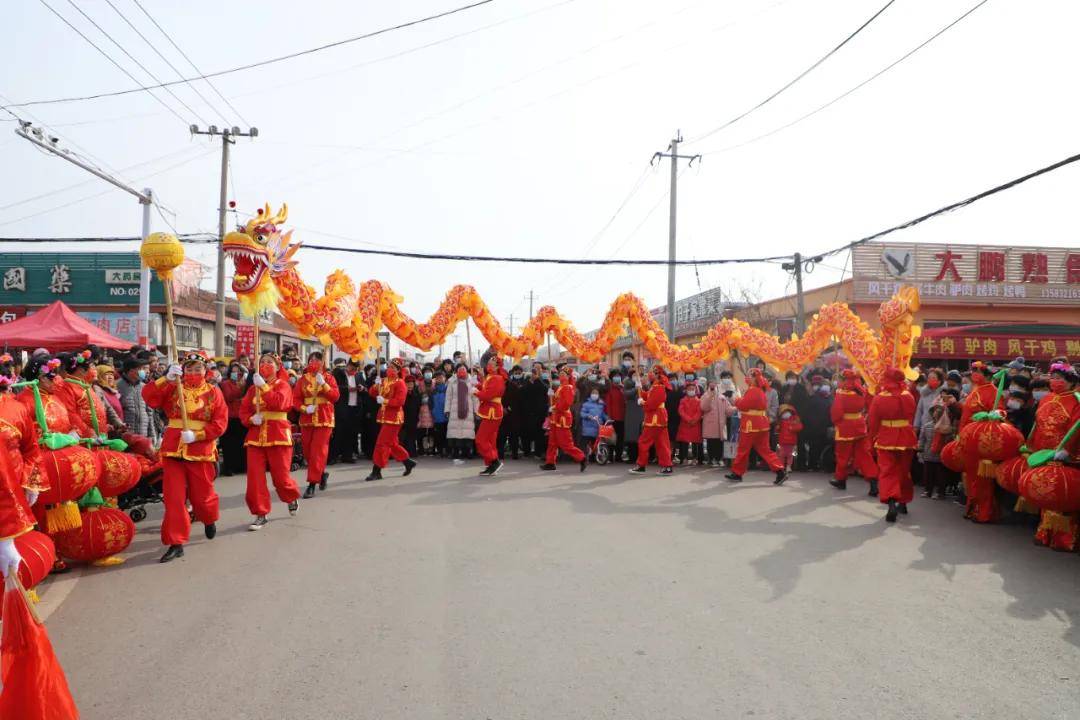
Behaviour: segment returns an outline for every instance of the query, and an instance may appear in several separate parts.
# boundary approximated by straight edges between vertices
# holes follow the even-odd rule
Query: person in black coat
[[[406,396],[403,408],[403,423],[399,432],[399,436],[402,445],[412,458],[417,455],[417,442],[418,426],[421,402],[421,395],[417,385],[416,377],[411,374],[405,376]]]
[[[364,459],[373,459],[376,440],[379,430],[378,424],[376,419],[379,406],[376,400],[367,391],[361,395],[361,447]],[[369,364],[364,366],[363,373],[364,386],[368,388],[373,384],[380,382],[380,375],[375,365]]]
[[[524,414],[524,392],[525,380],[522,368],[518,365],[514,365],[510,371],[510,378],[506,384],[502,400],[504,415],[499,430],[498,442],[499,456],[502,460],[508,443],[511,456],[514,460],[518,459],[521,452],[528,449],[523,442]]]
[[[793,371],[788,371],[785,376],[785,381],[779,392],[781,405],[786,404],[792,406],[800,418],[806,417],[810,396],[808,391],[799,374]],[[799,433],[796,451],[796,469],[802,471],[807,470],[807,459],[809,455],[809,441],[810,431],[804,421],[804,429]]]
[[[832,403],[831,387],[826,379],[820,375],[813,375],[811,382],[812,391],[807,402],[806,411],[802,416],[808,447],[807,470],[821,470],[820,461],[829,437],[829,431],[832,425],[830,412]]]
[[[534,362],[522,386],[520,402],[521,415],[520,419],[522,434],[522,449],[525,456],[544,457],[546,452],[547,439],[543,429],[543,424],[548,415],[550,402],[548,394],[551,382],[544,372],[544,365],[539,362]]]
[[[676,447],[675,439],[681,419],[678,411],[679,405],[685,393],[682,382],[678,378],[677,373],[668,373],[668,377],[671,383],[672,388],[667,394],[665,405],[668,417],[668,423],[667,427],[672,448]]]

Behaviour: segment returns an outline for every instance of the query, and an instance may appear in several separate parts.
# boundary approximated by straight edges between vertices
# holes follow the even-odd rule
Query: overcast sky
[[[173,88],[192,110],[159,90],[181,121],[146,93],[16,110],[136,184],[152,186],[181,232],[216,231],[220,146],[188,135],[187,124],[256,125],[261,136],[234,146],[232,197],[243,210],[287,201],[296,239],[330,245],[531,256],[664,258],[667,254],[669,165],[648,170],[651,153],[664,150],[677,128],[691,141],[755,105],[827,52],[880,8],[886,0],[499,0],[452,17],[213,81],[248,122],[239,119],[204,82],[194,85],[221,111],[209,108],[188,86]],[[854,94],[789,129],[730,151],[723,150],[782,126],[836,97],[904,54],[972,6],[977,0],[896,0],[868,28],[794,87],[725,130],[679,149],[706,155],[678,181],[680,258],[742,257],[827,250],[1076,153],[1080,113],[1075,91],[1080,4],[1072,0],[991,0],[920,52]],[[529,288],[584,330],[594,328],[617,293],[632,290],[654,307],[666,299],[666,270],[430,262],[308,251],[297,256],[304,279],[320,289],[328,272],[342,267],[358,282],[372,277],[389,282],[405,299],[405,312],[425,320],[453,283],[474,284],[503,323],[527,317]],[[334,41],[465,4],[463,0],[413,0],[408,3],[265,0],[260,3],[142,0],[143,5],[205,73]],[[137,201],[19,139],[5,120],[0,134],[0,236],[137,235],[140,219]],[[0,27],[0,102],[21,102],[129,88],[135,84],[37,0],[8,0]],[[1080,246],[1076,237],[1080,167],[1072,166],[894,237],[908,241]],[[76,4],[163,81],[177,77],[103,0],[45,0],[144,82],[151,82],[72,7]],[[760,283],[766,297],[784,294],[789,277],[776,265],[685,268],[678,272],[679,297],[713,287]],[[179,70],[192,71],[131,0],[110,0]],[[807,278],[810,288],[839,279],[843,254]],[[213,248],[201,247],[188,254],[212,264]]]

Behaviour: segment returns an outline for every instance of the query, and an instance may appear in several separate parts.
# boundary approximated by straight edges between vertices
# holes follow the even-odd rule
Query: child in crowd
[[[595,455],[592,451],[592,446],[598,437],[600,425],[608,421],[603,400],[601,400],[599,391],[595,386],[591,391],[589,397],[582,405],[579,413],[581,420],[580,447],[582,451],[588,455],[590,461],[595,461]]]
[[[944,496],[944,478],[942,472],[944,468],[941,462],[939,443],[935,429],[943,414],[946,414],[946,409],[942,404],[932,405],[927,414],[927,418],[920,430],[917,450],[919,459],[922,465],[924,491],[922,496],[926,498],[933,498],[935,489],[939,488],[939,497]]]
[[[939,499],[948,494],[958,495],[958,502],[967,502],[959,488],[959,474],[946,467],[940,460],[940,454],[945,445],[955,439],[958,429],[962,408],[960,401],[960,391],[947,387],[940,394],[938,404],[931,408],[930,416],[933,420],[931,443],[929,447],[929,456],[937,456],[937,466],[933,469],[937,474],[933,479],[933,488],[928,484],[924,493],[925,497],[932,497],[932,490],[936,487],[939,491]],[[940,412],[935,414],[934,408],[941,408]]]
[[[779,457],[784,464],[785,472],[792,468],[796,448],[798,444],[798,437],[804,426],[797,412],[793,406],[788,404],[784,404],[779,407],[778,437]]]
[[[678,464],[682,465],[686,463],[690,456],[689,452],[692,447],[695,462],[699,465],[704,465],[702,420],[703,416],[701,401],[697,396],[699,387],[696,383],[688,383],[678,406],[678,411],[680,422],[676,435],[679,457]]]

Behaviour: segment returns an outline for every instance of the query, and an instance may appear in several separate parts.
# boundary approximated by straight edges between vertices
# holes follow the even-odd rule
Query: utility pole
[[[804,272],[808,274],[812,272],[815,265],[823,260],[823,256],[817,256],[812,258],[804,259],[801,253],[795,252],[791,263],[783,263],[781,268],[793,273],[796,285],[796,306],[795,331],[800,337],[805,331],[805,309],[803,285],[803,276]]]
[[[514,316],[512,313],[509,317],[509,334],[513,336],[514,320]]]
[[[534,293],[531,289],[528,295],[529,305],[529,320],[532,321],[534,314],[533,310],[534,298]]]
[[[192,124],[189,129],[192,135],[222,136],[222,153],[219,208],[219,240],[217,264],[217,276],[215,310],[214,353],[219,357],[225,354],[225,255],[223,243],[226,232],[227,199],[229,156],[229,146],[235,143],[235,137],[248,137],[253,139],[258,137],[258,128],[252,127],[245,133],[238,127],[220,129],[215,125],[211,125],[204,131],[197,125]]]
[[[669,249],[666,333],[671,342],[675,342],[675,314],[676,240],[677,193],[678,159],[688,160],[690,166],[696,158],[699,162],[702,155],[678,155],[678,146],[682,139],[681,131],[677,131],[675,136],[668,146],[668,152],[655,152],[652,158],[651,164],[662,158],[671,157],[671,165],[669,223]]]
[[[141,222],[142,241],[150,234],[150,209],[154,202],[151,189],[144,189],[141,193],[105,172],[82,161],[74,154],[60,146],[60,139],[54,136],[46,136],[40,128],[34,127],[31,122],[20,120],[19,127],[14,130],[16,134],[37,146],[73,164],[137,198],[141,206]],[[141,264],[138,327],[139,344],[144,346],[148,345],[149,319],[150,269],[145,264]]]

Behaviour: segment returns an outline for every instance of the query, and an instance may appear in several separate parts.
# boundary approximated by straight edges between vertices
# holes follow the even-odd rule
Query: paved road
[[[249,534],[241,478],[222,478],[223,516],[216,541],[194,540],[182,561],[157,565],[159,505],[142,524],[124,567],[86,571],[47,623],[86,719],[491,719],[914,718],[1080,718],[1080,558],[1033,547],[1026,527],[980,527],[965,522],[952,502],[919,500],[897,526],[888,527],[858,482],[849,493],[835,493],[820,475],[797,476],[779,489],[755,472],[741,486],[727,486],[716,472],[679,471],[671,478],[628,476],[624,467],[539,473],[533,464],[511,462],[495,482],[475,477],[478,468],[428,460],[408,479],[393,471],[383,483],[359,483],[366,468],[334,469],[332,487],[290,519],[279,504],[265,530]]]

